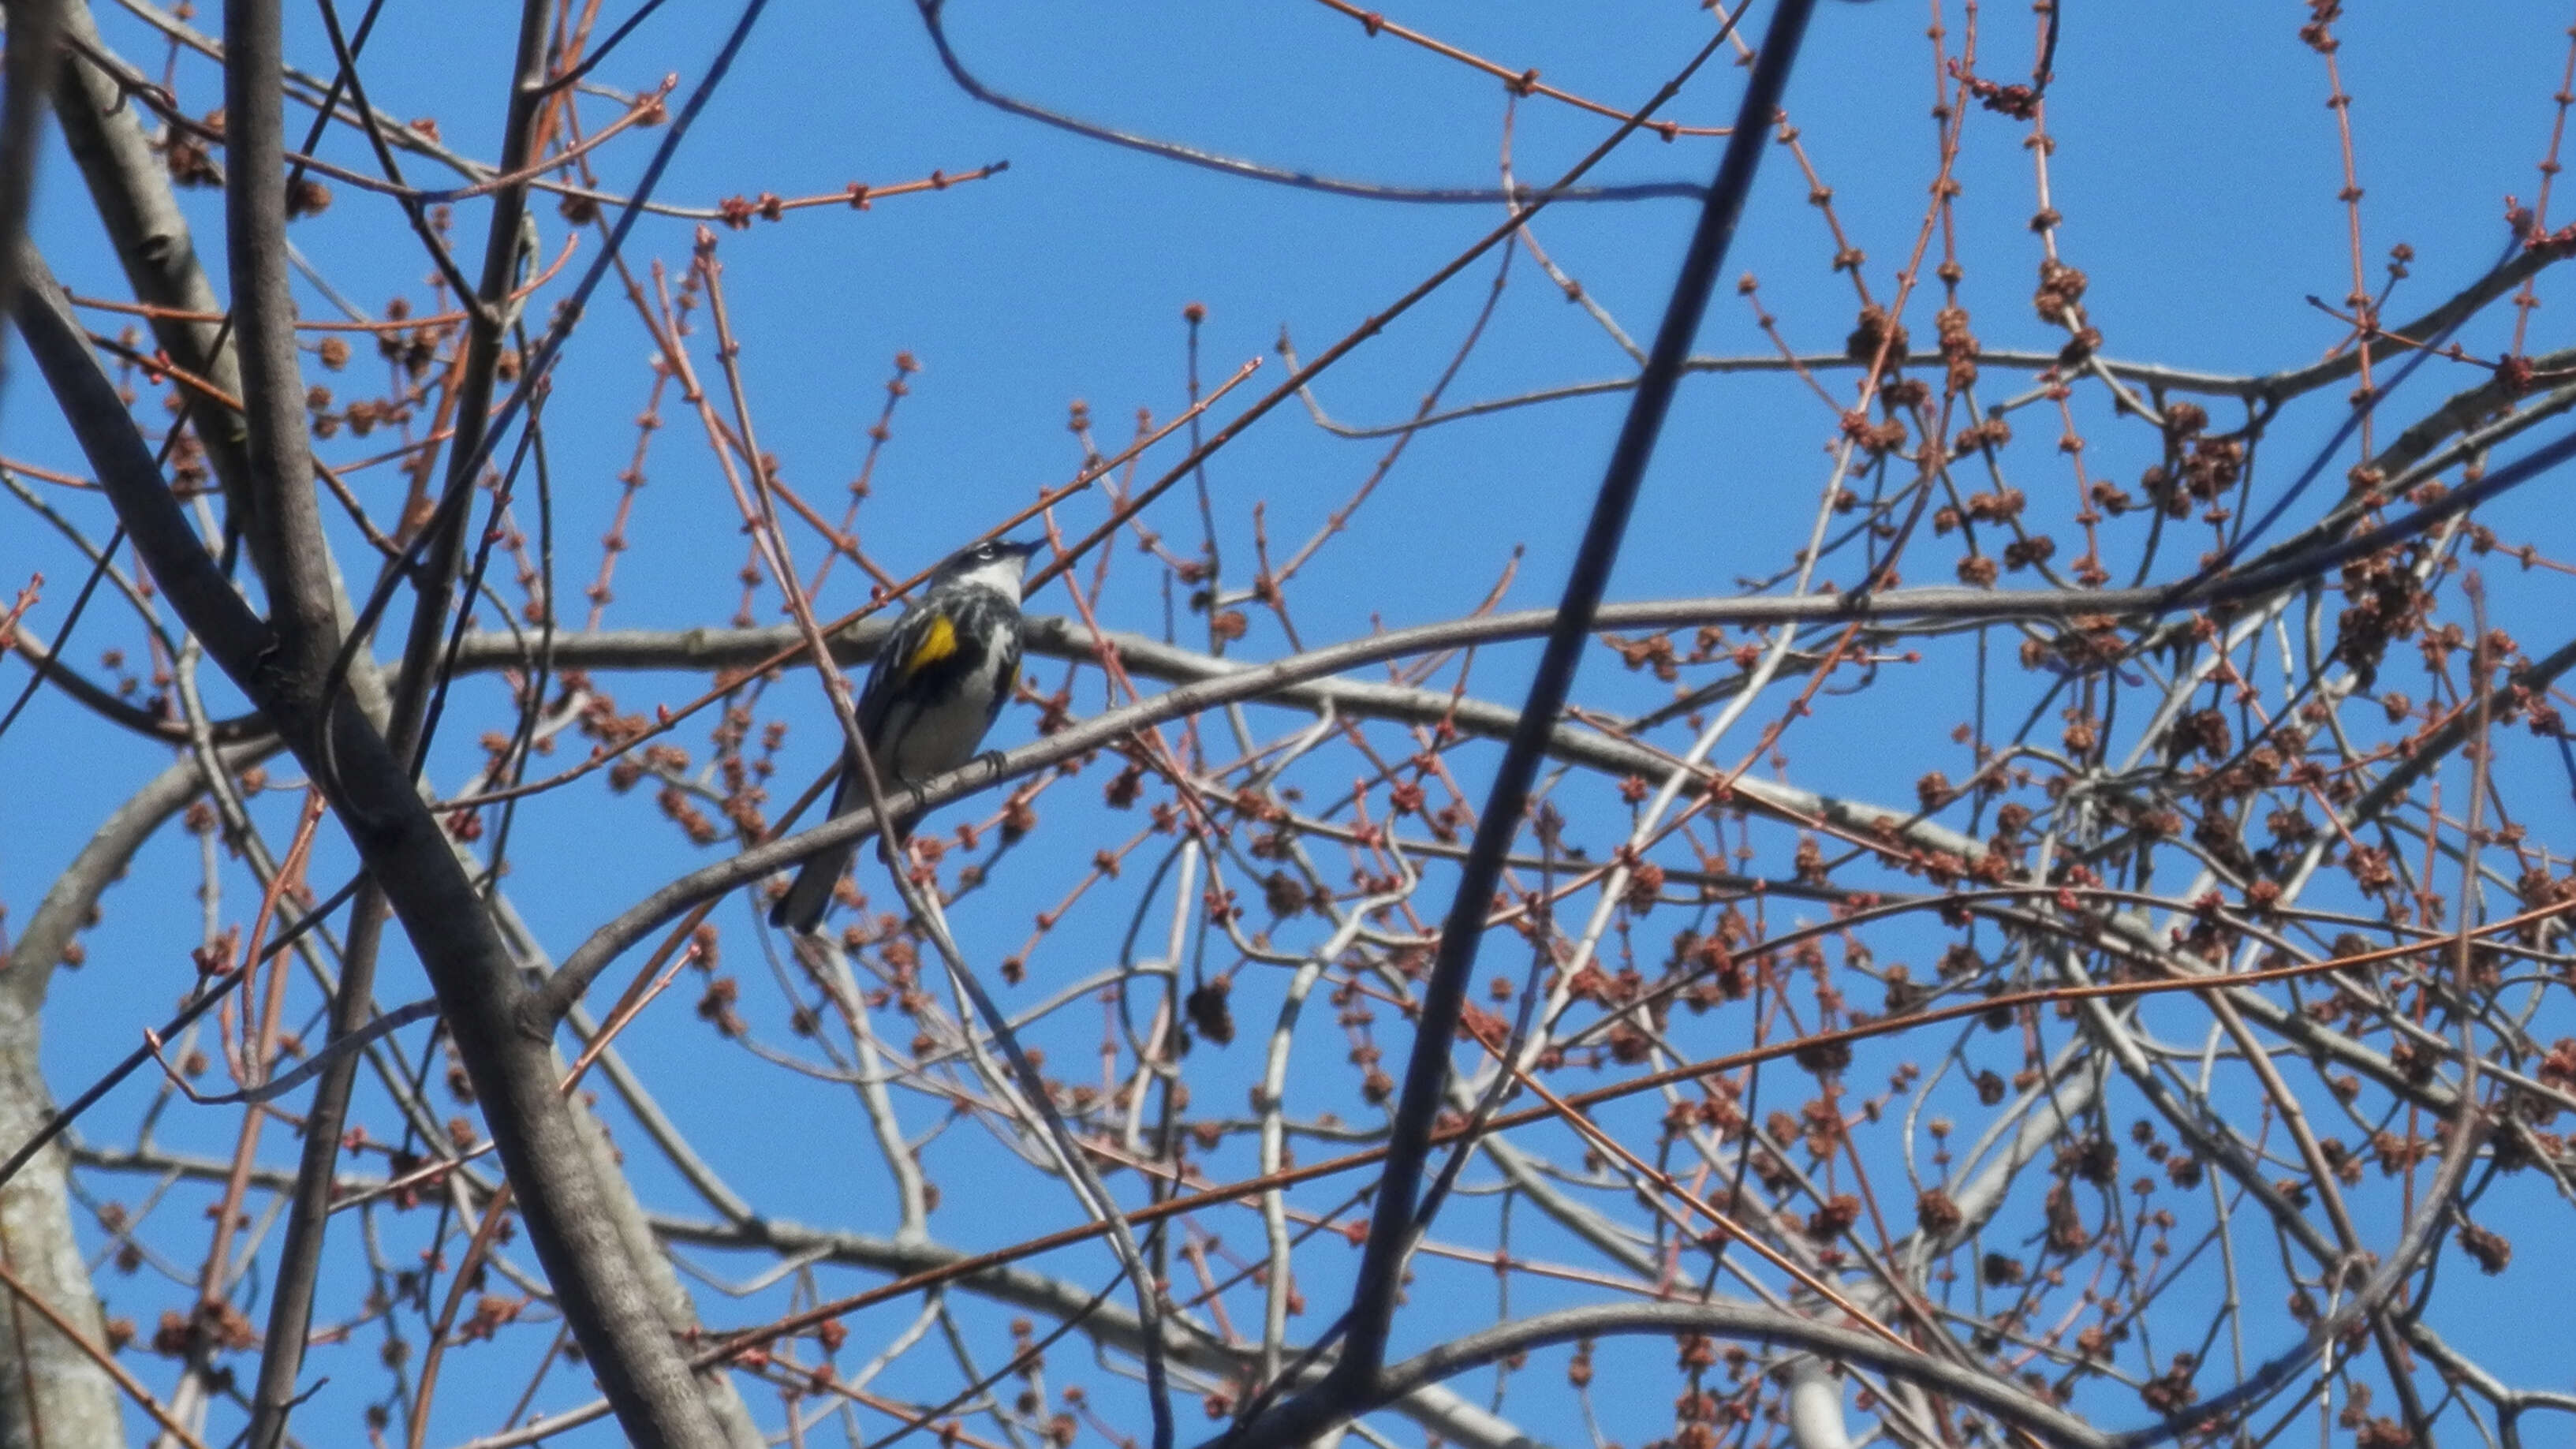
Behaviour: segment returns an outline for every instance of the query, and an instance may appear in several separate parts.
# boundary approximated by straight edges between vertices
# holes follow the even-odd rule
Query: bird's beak
[[[1036,541],[1006,541],[1003,547],[1022,564],[1024,576],[1027,562],[1041,550],[1042,544]],[[1022,585],[1022,598],[1024,602],[1027,595],[1025,580]]]

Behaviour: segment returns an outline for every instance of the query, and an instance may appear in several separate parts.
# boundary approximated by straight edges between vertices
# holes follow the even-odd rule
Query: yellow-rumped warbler
[[[1036,544],[986,540],[944,560],[886,637],[856,705],[856,719],[887,796],[963,765],[971,758],[1016,682],[1020,658],[1019,609],[1023,568]],[[856,841],[809,857],[770,914],[772,925],[809,933],[820,926],[838,883],[856,855]],[[835,817],[870,803],[866,781],[857,757],[845,748],[842,771],[830,808]],[[913,819],[898,814],[888,827],[896,842],[907,836]]]

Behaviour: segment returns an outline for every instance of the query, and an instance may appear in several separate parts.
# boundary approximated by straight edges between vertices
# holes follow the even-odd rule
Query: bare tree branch
[[[1779,0],[1763,40],[1723,157],[1610,460],[1527,698],[1510,735],[1441,930],[1439,948],[1414,1021],[1415,1034],[1344,1333],[1342,1353],[1326,1385],[1282,1404],[1276,1414],[1286,1425],[1265,1430],[1299,1440],[1349,1414],[1350,1402],[1368,1393],[1380,1371],[1416,1219],[1420,1180],[1451,1065],[1452,1044],[1505,854],[1520,830],[1531,787],[1564,707],[1681,372],[1751,188],[1813,6],[1806,0]]]
[[[45,84],[58,50],[67,0],[12,0],[7,6],[6,46],[0,61],[5,63],[4,91],[0,91],[0,344],[4,344],[18,280],[16,263],[19,245],[26,232],[43,134]]]
[[[483,1099],[537,1251],[625,1423],[642,1443],[715,1445],[723,1442],[642,1283],[639,1271],[601,1206],[599,1186],[568,1109],[556,1091],[545,1040],[520,1035],[512,1025],[524,987],[482,901],[398,764],[364,718],[317,698],[321,667],[305,675],[301,690],[276,673],[275,640],[226,583],[185,525],[109,384],[90,357],[51,276],[32,271],[18,311],[21,328],[118,511],[174,604],[236,682],[264,709],[326,790],[368,869],[385,889],[439,991],[450,1029]]]
[[[1407,187],[1346,180],[1264,165],[1089,122],[994,91],[967,69],[952,47],[944,23],[946,0],[914,0],[943,66],[959,89],[982,104],[1080,136],[1227,175],[1355,199],[1442,205],[1485,205],[1529,202],[1537,194],[1529,189]],[[1705,194],[1695,183],[1673,182],[1562,189],[1554,193],[1555,199],[1574,202],[1613,202],[1698,198]]]

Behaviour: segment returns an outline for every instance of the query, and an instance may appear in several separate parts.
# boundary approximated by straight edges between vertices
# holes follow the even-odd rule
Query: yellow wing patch
[[[958,645],[955,629],[949,617],[943,613],[934,615],[922,632],[920,639],[903,662],[903,674],[907,679],[955,654]]]

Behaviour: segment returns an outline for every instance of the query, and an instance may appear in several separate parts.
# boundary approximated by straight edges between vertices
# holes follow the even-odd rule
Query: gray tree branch
[[[363,863],[381,884],[430,976],[518,1197],[528,1236],[628,1433],[639,1443],[716,1446],[725,1442],[674,1346],[642,1274],[616,1228],[568,1104],[558,1094],[547,1034],[518,1030],[525,987],[482,898],[399,762],[358,710],[327,708],[318,671],[294,680],[281,673],[276,640],[225,580],[188,528],[57,288],[30,255],[30,282],[18,309],[21,328],[103,487],[174,606],[238,686],[272,718],[309,773],[323,786]]]

